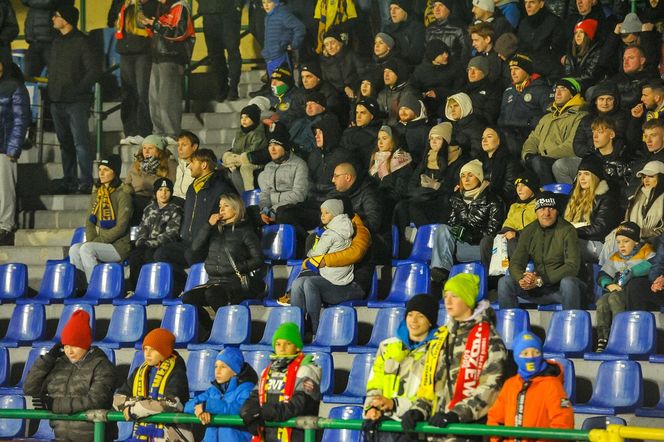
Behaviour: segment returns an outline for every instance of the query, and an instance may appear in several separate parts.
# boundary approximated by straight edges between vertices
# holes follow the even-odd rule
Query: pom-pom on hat
[[[62,329],[60,342],[64,345],[69,345],[85,349],[89,349],[93,341],[92,332],[90,325],[90,316],[85,310],[77,310],[72,313],[70,318]]]

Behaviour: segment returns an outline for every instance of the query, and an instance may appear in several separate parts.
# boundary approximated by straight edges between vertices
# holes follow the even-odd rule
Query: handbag
[[[248,275],[241,273],[238,268],[230,252],[227,247],[223,247],[233,270],[239,279],[243,291],[249,291],[250,288]]]
[[[501,276],[505,274],[509,266],[509,261],[507,245],[507,240],[504,235],[500,234],[494,238],[491,259],[489,267],[489,276]]]

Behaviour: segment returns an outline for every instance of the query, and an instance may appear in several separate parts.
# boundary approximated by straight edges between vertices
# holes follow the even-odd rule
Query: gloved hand
[[[62,343],[58,341],[47,353],[48,356],[54,359],[56,359],[62,355],[64,351],[64,347]]]
[[[405,431],[409,432],[414,431],[416,424],[424,420],[424,415],[421,411],[417,410],[410,410],[406,412],[401,416],[401,421],[402,427]]]
[[[456,413],[452,412],[442,413],[444,412],[438,412],[431,417],[429,421],[430,425],[442,428],[446,427],[450,424],[459,423],[459,417]]]
[[[378,426],[379,426],[383,419],[382,416],[381,418],[373,420],[374,419],[364,419],[362,426],[362,431],[365,432],[374,432],[378,430]]]
[[[266,421],[274,421],[278,419],[278,414],[276,406],[273,404],[269,404],[267,403],[262,406],[262,418]]]
[[[316,274],[320,274],[319,267],[320,263],[322,259],[322,255],[317,257],[309,258],[305,259],[304,263],[306,268]]]
[[[314,230],[315,235],[320,238],[325,231],[326,229],[323,227],[316,227]]]

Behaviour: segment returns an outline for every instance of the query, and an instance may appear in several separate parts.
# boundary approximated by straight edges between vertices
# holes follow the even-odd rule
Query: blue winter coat
[[[193,414],[196,405],[204,403],[205,411],[215,415],[238,415],[243,405],[256,385],[258,378],[255,372],[246,362],[239,375],[234,377],[227,383],[220,385],[214,380],[212,386],[202,393],[189,400],[185,405],[183,412]],[[249,442],[252,437],[250,433],[231,427],[207,426],[203,442]]]
[[[266,15],[264,20],[265,28],[265,33],[263,47],[261,54],[266,61],[274,60],[285,54],[289,44],[295,51],[301,47],[306,32],[304,24],[296,18],[290,10],[282,5],[277,5],[271,13]]]
[[[21,155],[21,147],[23,144],[27,130],[31,120],[30,109],[30,100],[28,92],[25,86],[16,80],[7,78],[0,81],[0,153],[1,153],[17,158]]]

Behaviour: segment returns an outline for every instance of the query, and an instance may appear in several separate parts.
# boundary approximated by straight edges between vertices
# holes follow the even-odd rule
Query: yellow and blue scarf
[[[117,189],[109,186],[101,185],[97,190],[97,194],[89,219],[91,223],[103,229],[108,229],[113,228],[116,224],[116,214],[112,204],[110,195]]]

